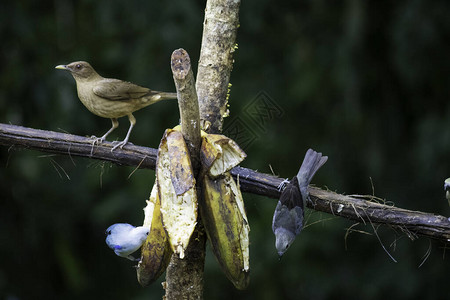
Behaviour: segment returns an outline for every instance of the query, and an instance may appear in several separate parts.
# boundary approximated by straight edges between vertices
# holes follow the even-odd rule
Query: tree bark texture
[[[227,95],[231,72],[233,64],[233,54],[236,44],[237,29],[239,25],[239,12],[240,0],[209,0],[206,5],[201,49],[196,84],[200,107],[200,117],[203,123],[208,125],[204,126],[206,131],[210,133],[220,133],[222,130],[223,118],[228,115],[227,103],[228,99]]]
[[[171,66],[177,93],[180,115],[182,131],[185,140],[189,149],[193,165],[198,165],[199,161],[199,151],[201,143],[199,106],[197,94],[195,87],[195,82],[189,55],[184,49],[178,49],[173,52],[171,60]]]

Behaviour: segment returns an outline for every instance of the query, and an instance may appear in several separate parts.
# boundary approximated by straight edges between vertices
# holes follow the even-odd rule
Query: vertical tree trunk
[[[239,12],[240,0],[209,0],[206,5],[203,36],[196,83],[196,87],[200,106],[200,117],[202,121],[209,124],[209,128],[204,128],[211,133],[217,133],[222,131],[223,118],[228,115],[227,103],[228,97],[227,95],[230,76],[233,64],[233,54],[236,48],[236,41],[237,29],[239,25]]]
[[[227,96],[229,80],[233,62],[232,54],[235,49],[236,34],[238,26],[238,16],[240,1],[224,0],[209,0],[206,5],[203,35],[196,85],[200,114],[201,124],[208,124],[205,129],[212,133],[221,132],[224,117],[228,114],[227,105]],[[178,299],[203,299],[203,273],[205,257],[205,250],[206,236],[199,217],[199,222],[190,240],[184,259],[180,259],[175,255],[173,255],[166,274],[166,300]],[[192,119],[192,115],[186,118],[186,111],[194,102],[184,103],[179,94],[183,89],[191,94],[195,92],[190,86],[192,70],[185,70],[187,65],[183,65],[183,55],[176,50],[172,57],[172,69],[178,93],[183,134],[188,144],[195,163],[198,150],[193,144],[198,144],[192,127],[197,121]],[[202,197],[201,187],[197,185],[198,197]],[[176,82],[180,80],[186,80],[183,84]],[[178,79],[176,74],[181,75]]]

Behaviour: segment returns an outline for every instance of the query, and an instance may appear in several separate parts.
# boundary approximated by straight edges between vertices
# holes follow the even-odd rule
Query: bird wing
[[[300,207],[297,206],[292,209],[289,209],[279,201],[275,210],[272,222],[272,229],[274,234],[278,228],[283,228],[297,235],[299,234],[303,227],[303,222],[304,210]]]
[[[150,89],[143,87],[137,85],[132,83],[116,79],[110,79],[106,78],[97,82],[93,89],[94,94],[102,98],[115,101],[118,100],[124,101],[125,100],[137,99],[142,97],[150,93],[151,91]]]
[[[289,210],[294,208],[295,207],[299,207],[303,209],[304,209],[304,204],[302,196],[300,192],[297,176],[295,176],[286,187],[283,191],[281,195],[279,200],[281,204],[286,206]]]

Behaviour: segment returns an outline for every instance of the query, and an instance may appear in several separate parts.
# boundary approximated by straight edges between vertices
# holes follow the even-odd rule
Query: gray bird
[[[444,182],[444,189],[446,192],[446,197],[448,201],[450,207],[450,178],[447,178]]]
[[[308,186],[318,169],[327,161],[328,157],[309,149],[306,153],[302,164],[297,175],[288,183],[282,192],[274,213],[272,227],[276,240],[275,246],[280,257],[284,254],[301,231],[303,227],[304,215],[304,211],[306,207],[306,201],[309,197]]]

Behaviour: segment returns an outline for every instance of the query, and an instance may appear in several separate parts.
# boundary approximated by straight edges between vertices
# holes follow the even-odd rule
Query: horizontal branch
[[[419,235],[425,236],[445,242],[450,242],[450,222],[446,217],[429,213],[408,210],[376,202],[376,197],[354,195],[350,196],[339,194],[314,187],[310,187],[311,203],[307,203],[309,208],[364,223],[377,223],[392,226],[401,230],[410,238],[414,239]],[[140,168],[154,169],[158,150],[129,144],[122,149],[117,149],[111,152],[114,143],[108,142],[93,146],[92,139],[69,134],[47,131],[4,124],[0,124],[0,145],[9,146],[10,150],[16,148],[27,148],[51,153],[92,158],[111,162],[119,165],[136,166]],[[279,199],[280,193],[277,188],[283,179],[272,175],[260,173],[253,170],[241,167],[236,167],[231,171],[233,176],[238,179],[242,191]]]
[[[11,148],[17,147],[22,148],[27,148],[40,151],[65,155],[92,158],[111,162],[119,165],[134,166],[145,168],[155,169],[157,150],[155,149],[127,144],[126,149],[121,149],[111,150],[114,145],[112,142],[104,142],[100,145],[94,144],[91,138],[56,132],[35,129],[0,123],[0,145],[8,146]]]

